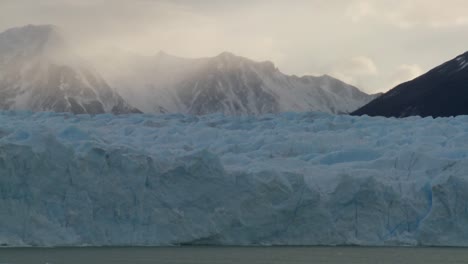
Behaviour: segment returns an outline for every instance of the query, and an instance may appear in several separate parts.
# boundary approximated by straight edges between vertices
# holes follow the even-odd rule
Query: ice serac
[[[24,27],[10,29],[0,34],[0,109],[7,110],[19,110],[48,111],[96,114],[101,113],[112,113],[119,114],[139,111],[131,106],[111,88],[97,72],[72,51],[59,28],[51,25],[29,25]]]
[[[1,112],[0,120],[0,244],[9,246],[110,245],[169,245],[192,244],[237,245],[393,245],[468,246],[468,177],[465,172],[468,165],[468,117],[438,119],[426,118],[394,119],[342,116],[315,113],[270,115],[253,117],[210,115],[200,117],[179,115],[98,115],[94,116],[51,113]]]
[[[272,62],[258,62],[226,52],[222,53],[215,57],[209,58],[189,59],[177,57],[161,52],[152,57],[135,56],[130,54],[120,55],[117,51],[108,57],[113,63],[106,64],[101,70],[114,88],[115,86],[125,99],[145,112],[165,112],[191,114],[199,115],[219,112],[232,115],[245,114],[259,114],[285,112],[296,112],[319,111],[329,113],[348,113],[357,109],[372,100],[376,96],[366,94],[354,87],[329,76],[314,77],[310,76],[299,77],[286,75],[280,72]]]

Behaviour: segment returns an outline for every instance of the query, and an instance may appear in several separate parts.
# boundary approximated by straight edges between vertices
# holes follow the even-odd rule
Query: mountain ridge
[[[9,29],[0,34],[0,108],[8,110],[21,110],[71,112],[76,114],[123,113],[145,112],[150,113],[177,113],[199,115],[218,113],[234,115],[256,115],[269,113],[318,111],[336,114],[348,113],[372,100],[376,96],[367,94],[353,86],[327,75],[319,76],[298,76],[284,74],[270,61],[260,62],[228,52],[223,52],[213,57],[187,59],[171,55],[162,51],[153,56],[122,55],[114,50],[109,59],[93,64],[79,56],[70,46],[66,37],[58,26],[50,25],[28,25]]]
[[[152,112],[158,109],[164,109],[168,112],[178,112],[192,114],[204,114],[214,112],[221,112],[227,114],[256,114],[273,113],[289,111],[319,111],[331,113],[349,113],[373,99],[376,95],[368,95],[356,88],[328,75],[318,76],[299,76],[283,74],[271,61],[255,61],[226,51],[212,57],[192,58],[186,58],[175,56],[161,51],[153,56],[133,56],[133,64],[129,66],[117,61],[109,63],[111,69],[101,69],[107,79],[131,104],[136,105],[145,112]],[[137,94],[155,94],[154,98],[143,98]]]

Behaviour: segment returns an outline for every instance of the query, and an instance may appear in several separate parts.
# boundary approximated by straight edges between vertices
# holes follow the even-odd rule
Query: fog
[[[102,52],[115,49],[145,55],[152,55],[161,50],[183,57],[197,57],[214,56],[224,51],[228,51],[257,60],[272,60],[284,73],[300,75],[310,74],[314,75],[329,74],[357,86],[367,92],[385,91],[399,83],[413,78],[439,64],[468,50],[468,2],[459,0],[414,0],[402,1],[380,0],[290,0],[241,0],[235,1],[211,0],[44,0],[0,0],[0,30],[27,24],[53,24],[59,26],[70,38],[73,45],[89,58],[98,57]]]

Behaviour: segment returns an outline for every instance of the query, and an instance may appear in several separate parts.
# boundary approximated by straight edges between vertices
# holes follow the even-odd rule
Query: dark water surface
[[[290,264],[314,263],[379,264],[393,263],[398,264],[433,264],[468,263],[468,249],[458,248],[373,248],[351,247],[255,247],[251,248],[241,247],[199,247],[141,248],[124,247],[120,248],[55,248],[47,249],[31,248],[27,249],[9,248],[0,249],[0,263],[19,264],[39,263],[60,264],[64,263],[71,264],[101,264],[105,263],[120,264],[147,264],[151,263],[178,264],[230,264],[235,263],[250,264],[275,264],[279,263]]]

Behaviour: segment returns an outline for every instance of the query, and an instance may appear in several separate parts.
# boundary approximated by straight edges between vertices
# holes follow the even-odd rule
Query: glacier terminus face
[[[228,245],[385,245],[468,246],[468,175],[468,117],[435,119],[429,118],[392,119],[321,114],[317,113],[240,116],[209,115],[205,116],[143,114],[115,116],[107,114],[93,116],[51,113],[0,112],[0,244],[4,246],[190,245],[205,244]]]

